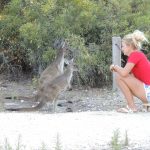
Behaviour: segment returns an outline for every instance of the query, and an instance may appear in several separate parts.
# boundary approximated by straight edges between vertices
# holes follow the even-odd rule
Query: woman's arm
[[[117,65],[112,65],[110,66],[110,70],[113,71],[117,72],[118,74],[124,77],[128,75],[131,71],[135,64],[131,63],[127,63],[124,68],[121,67]]]

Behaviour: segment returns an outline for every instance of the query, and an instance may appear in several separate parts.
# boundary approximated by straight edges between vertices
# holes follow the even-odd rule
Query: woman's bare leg
[[[121,77],[121,76],[117,74],[117,78],[116,78],[118,86],[119,86],[127,101],[128,106],[133,110],[137,110],[137,109],[134,102],[133,96],[135,96],[139,98],[143,103],[147,103],[147,101],[144,87],[142,82],[137,79],[134,76],[130,75],[126,76],[128,77]]]

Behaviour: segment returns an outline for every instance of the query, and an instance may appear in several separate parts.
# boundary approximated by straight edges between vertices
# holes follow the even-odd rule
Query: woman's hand
[[[111,72],[115,71],[114,67],[116,66],[113,64],[111,65],[110,66],[110,70]]]

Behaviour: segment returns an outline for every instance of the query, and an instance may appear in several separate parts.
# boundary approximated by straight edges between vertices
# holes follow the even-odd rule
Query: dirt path
[[[150,118],[148,113],[127,114],[122,114],[111,111],[96,111],[94,112],[67,113],[56,114],[32,113],[0,113],[0,130],[1,132],[0,137],[0,141],[1,145],[4,141],[4,138],[6,138],[11,146],[16,147],[19,136],[20,136],[20,145],[21,149],[30,150],[30,149],[35,150],[42,149],[42,144],[45,148],[45,150],[55,150],[55,147],[61,147],[61,150],[111,150],[111,139],[113,136],[113,132],[118,129],[120,133],[120,137],[119,140],[125,140],[125,132],[127,131],[128,134],[129,144],[127,149],[136,150],[149,150],[150,146],[150,131],[149,126],[150,122]]]
[[[71,111],[74,112],[93,111],[112,111],[116,109],[125,105],[125,101],[123,97],[120,93],[116,92],[113,92],[111,88],[105,87],[107,88],[84,89],[86,88],[75,89],[75,88],[71,91],[66,91],[59,96],[57,101],[61,106],[60,108],[58,105],[57,110],[58,113],[62,112],[61,113],[67,112],[68,108],[71,108]],[[25,81],[18,82],[14,82],[4,81],[1,83],[0,84],[0,110],[3,111],[4,111],[3,106],[3,102],[5,102],[4,97],[9,96],[32,96],[35,90],[31,81],[29,80],[23,80]],[[142,106],[140,101],[136,99],[135,102],[139,108]],[[72,101],[72,104],[66,102],[68,101]]]
[[[114,133],[113,132],[118,129],[120,133],[120,139],[122,142],[125,138],[125,133],[127,130],[129,141],[129,147],[123,149],[140,150],[150,150],[150,128],[149,130],[150,120],[149,113],[125,114],[121,114],[114,111],[117,108],[124,106],[125,102],[121,94],[117,92],[113,92],[110,88],[94,89],[74,89],[61,94],[58,99],[58,104],[61,104],[61,108],[59,105],[56,109],[57,113],[53,114],[50,112],[43,112],[43,111],[31,113],[15,112],[8,112],[3,109],[4,96],[11,96],[17,95],[28,96],[33,94],[34,89],[30,81],[14,82],[5,81],[0,84],[0,97],[1,101],[0,106],[1,113],[0,114],[0,146],[4,146],[7,142],[6,143],[7,139],[11,146],[16,147],[17,142],[19,139],[21,147],[19,150],[43,150],[56,150],[56,146],[61,146],[60,150],[111,150],[111,139]],[[141,103],[137,98],[135,101],[137,106],[141,109]],[[72,113],[67,113],[67,108],[71,108]],[[68,101],[72,101],[72,104],[66,102]]]

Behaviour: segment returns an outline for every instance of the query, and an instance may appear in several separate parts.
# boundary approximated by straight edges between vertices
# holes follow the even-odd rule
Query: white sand
[[[28,150],[33,149],[31,150],[36,150],[41,147],[43,142],[46,145],[48,150],[55,150],[56,145],[56,141],[60,143],[61,147],[61,150],[105,150],[103,149],[109,150],[110,148],[111,137],[113,136],[113,131],[119,128],[120,134],[120,139],[124,140],[125,136],[125,132],[127,129],[129,140],[129,149],[144,150],[150,150],[150,113],[125,114],[114,112],[104,112],[98,111],[100,112],[91,112],[69,113],[60,114],[25,113],[0,113],[0,145],[3,145],[5,138],[7,138],[8,142],[15,148],[17,143],[19,135],[21,139],[20,145],[26,145],[24,149]],[[59,140],[56,139],[59,138]]]

